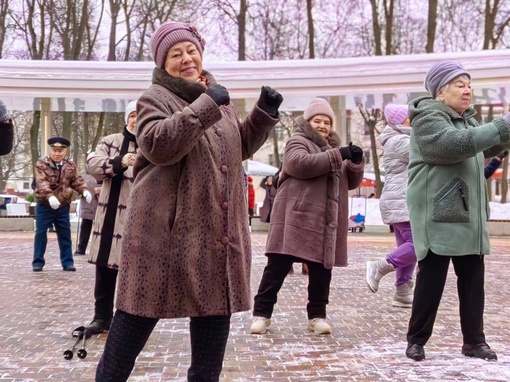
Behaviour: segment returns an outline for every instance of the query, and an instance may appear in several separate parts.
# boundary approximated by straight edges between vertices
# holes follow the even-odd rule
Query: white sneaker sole
[[[369,281],[371,278],[371,274],[370,270],[369,265],[371,262],[372,261],[367,261],[366,264],[366,283],[368,287],[371,292],[375,293],[378,291],[378,287],[376,287],[374,288]]]

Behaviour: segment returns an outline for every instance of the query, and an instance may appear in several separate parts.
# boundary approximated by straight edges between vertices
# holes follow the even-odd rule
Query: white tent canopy
[[[245,170],[247,175],[254,176],[267,176],[274,175],[278,170],[278,168],[273,166],[252,160],[247,160]]]

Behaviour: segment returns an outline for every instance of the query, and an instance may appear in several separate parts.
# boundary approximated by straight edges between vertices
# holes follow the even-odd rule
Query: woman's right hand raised
[[[230,98],[228,90],[223,86],[218,84],[214,84],[206,90],[206,94],[213,99],[213,100],[218,106],[227,105],[230,103]]]

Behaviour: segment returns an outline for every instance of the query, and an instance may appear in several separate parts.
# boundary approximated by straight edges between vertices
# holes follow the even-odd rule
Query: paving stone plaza
[[[498,353],[498,363],[466,358],[460,353],[462,342],[459,323],[455,276],[451,267],[432,338],[425,348],[427,360],[417,363],[405,357],[405,336],[410,310],[392,307],[394,275],[384,277],[377,295],[370,292],[365,283],[365,261],[385,256],[393,247],[393,237],[385,227],[368,227],[364,233],[349,233],[349,268],[334,268],[328,312],[328,319],[333,334],[321,336],[307,332],[306,305],[307,276],[302,276],[299,264],[294,265],[295,274],[288,276],[281,290],[269,332],[264,335],[250,335],[251,312],[234,314],[221,381],[471,381],[510,381],[510,298],[508,293],[510,280],[510,238],[492,237],[492,254],[486,258],[486,289],[485,330],[488,344]],[[0,232],[0,254],[2,259],[0,277],[0,381],[18,382],[39,381],[94,381],[95,371],[107,334],[96,336],[87,342],[88,357],[65,360],[62,353],[75,342],[71,337],[72,328],[89,323],[93,313],[94,266],[87,263],[85,257],[75,258],[76,272],[62,272],[58,258],[58,249],[55,234],[50,232],[44,272],[32,273],[33,232]],[[139,359],[129,381],[185,381],[190,359],[188,319],[160,320]],[[264,253],[266,233],[252,232],[253,252],[252,292],[256,292],[266,260]]]

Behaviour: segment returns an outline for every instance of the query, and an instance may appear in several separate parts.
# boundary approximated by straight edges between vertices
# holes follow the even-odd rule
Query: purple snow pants
[[[395,285],[398,286],[411,281],[417,261],[412,236],[410,222],[392,223],[397,244],[397,248],[386,257],[387,261],[394,266],[396,273],[396,280]]]

